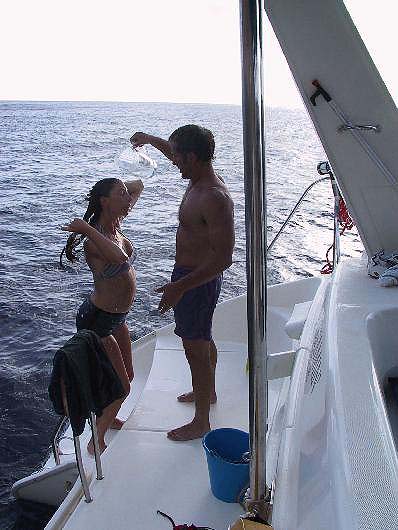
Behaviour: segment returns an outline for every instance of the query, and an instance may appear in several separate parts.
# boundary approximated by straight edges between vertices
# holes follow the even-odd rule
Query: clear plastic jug
[[[120,170],[126,175],[130,176],[134,176],[138,178],[144,178],[151,177],[155,172],[157,168],[157,163],[148,156],[145,146],[137,147],[130,146],[126,148],[117,156],[115,161]]]

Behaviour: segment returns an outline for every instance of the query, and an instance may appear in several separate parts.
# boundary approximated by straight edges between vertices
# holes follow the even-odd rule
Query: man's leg
[[[210,404],[210,394],[214,379],[210,362],[210,342],[205,340],[191,340],[183,339],[183,343],[187,360],[189,364],[191,372],[193,390],[195,397],[195,415],[193,419],[190,423],[168,432],[168,437],[175,441],[185,441],[200,438],[210,430],[209,416]]]
[[[217,362],[217,348],[212,338],[209,345],[210,353],[210,365],[212,373],[210,389],[210,404],[215,404],[217,401],[217,396],[215,386],[215,374]],[[190,403],[195,401],[194,391],[192,391],[179,395],[177,398],[178,401],[184,403]]]

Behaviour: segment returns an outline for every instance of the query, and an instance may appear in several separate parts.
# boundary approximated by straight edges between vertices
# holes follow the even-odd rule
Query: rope
[[[350,216],[343,198],[341,196],[339,199],[339,204],[338,221],[342,228],[340,232],[340,236],[342,236],[346,230],[350,230],[354,227],[354,222]],[[331,274],[333,271],[333,263],[330,261],[329,256],[330,251],[334,250],[335,244],[334,242],[328,249],[326,253],[326,263],[321,270],[321,274]]]
[[[157,509],[157,513],[162,516],[169,520],[172,525],[173,530],[215,530],[209,527],[198,527],[193,524],[189,525],[185,524],[181,525],[176,525],[174,521],[170,516],[163,512]]]

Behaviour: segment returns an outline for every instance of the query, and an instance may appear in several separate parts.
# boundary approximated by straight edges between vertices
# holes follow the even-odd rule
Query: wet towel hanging
[[[97,416],[101,416],[104,409],[114,401],[124,396],[123,386],[106,353],[99,337],[91,330],[81,330],[70,338],[54,355],[53,364],[53,369],[48,390],[55,412],[61,415],[66,415],[62,398],[61,379],[64,384],[69,412],[70,421],[74,436],[78,436],[83,432],[86,419],[90,417],[90,412],[94,412]]]

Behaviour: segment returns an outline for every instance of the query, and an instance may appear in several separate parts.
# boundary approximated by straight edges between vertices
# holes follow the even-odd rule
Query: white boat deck
[[[179,404],[175,396],[191,388],[190,375],[180,339],[171,335],[162,335],[158,338],[152,369],[138,405],[118,435],[116,444],[111,444],[102,457],[104,481],[93,480],[90,488],[94,502],[89,504],[82,500],[63,528],[72,529],[96,528],[96,530],[114,528],[164,530],[170,524],[156,513],[157,508],[171,515],[176,523],[194,523],[199,526],[209,526],[216,529],[225,528],[243,511],[240,505],[224,503],[213,496],[210,490],[206,458],[200,440],[181,443],[168,440],[165,433],[172,428],[188,422],[193,418],[194,404]],[[241,343],[218,342],[219,352],[217,374],[218,403],[211,407],[211,428],[232,427],[248,430],[248,377],[246,373],[247,346]],[[136,483],[134,477],[139,477]]]
[[[156,513],[158,509],[170,515],[177,524],[190,523],[219,530],[227,528],[243,510],[239,504],[219,501],[211,493],[206,459],[201,441],[171,442],[166,435],[167,431],[191,421],[194,411],[194,404],[178,403],[175,397],[191,388],[190,373],[180,339],[173,334],[173,325],[169,325],[156,332],[156,347],[148,348],[148,357],[136,358],[137,376],[142,392],[122,430],[112,439],[102,457],[104,481],[91,480],[90,491],[94,501],[88,504],[83,499],[79,479],[45,529],[49,530],[62,528],[76,529],[163,530],[169,528],[169,522]],[[230,427],[248,430],[248,395],[246,310],[246,298],[241,296],[218,305],[214,316],[213,331],[218,349],[218,362],[216,376],[218,402],[210,408],[211,428]],[[267,347],[270,353],[290,350],[293,342],[283,330],[295,304],[312,300],[320,279],[312,278],[268,288],[269,303],[267,315],[269,333]],[[268,384],[268,416],[270,421],[275,411],[284,379],[275,379]],[[85,463],[89,479],[93,476],[94,460],[90,458],[90,466]],[[153,352],[153,362],[150,371],[141,367],[151,362]]]

